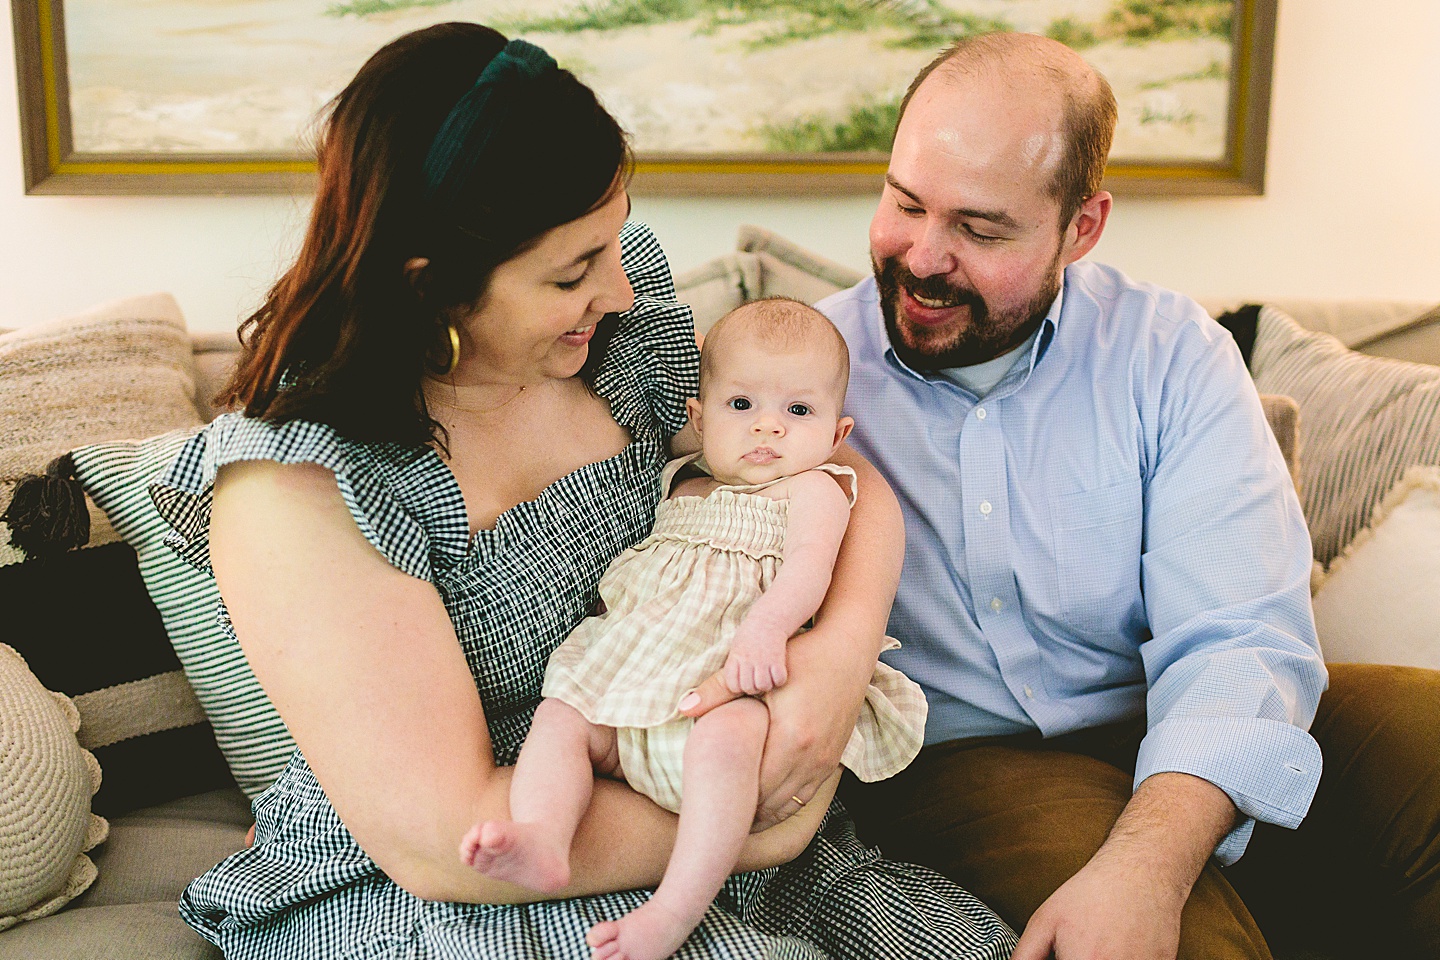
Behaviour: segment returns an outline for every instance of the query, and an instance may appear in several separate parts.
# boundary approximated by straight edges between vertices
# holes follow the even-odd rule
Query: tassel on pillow
[[[49,463],[43,474],[23,476],[16,484],[10,504],[0,518],[11,530],[10,542],[32,559],[58,554],[85,544],[90,537],[90,518],[82,485],[75,475],[75,462],[67,452]]]

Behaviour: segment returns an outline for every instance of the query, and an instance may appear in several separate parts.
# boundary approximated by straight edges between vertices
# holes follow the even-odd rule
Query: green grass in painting
[[[1178,112],[1173,112],[1167,109],[1145,106],[1142,110],[1140,118],[1141,125],[1164,123],[1182,125],[1189,125],[1197,119],[1197,115],[1193,110],[1183,109]]]
[[[1229,75],[1225,66],[1219,60],[1212,60],[1205,69],[1148,82],[1141,84],[1140,89],[1144,90],[1164,88],[1176,83],[1216,79],[1224,81],[1228,79]]]
[[[944,15],[926,23],[917,23],[912,26],[909,35],[886,44],[893,47],[904,49],[933,49],[937,52],[952,43],[965,37],[987,33],[1011,31],[1014,27],[1002,18],[991,18],[945,11]]]
[[[406,9],[442,6],[455,0],[351,0],[347,3],[334,4],[327,8],[326,14],[334,17],[353,16],[360,17]]]
[[[1076,50],[1084,49],[1098,44],[1101,40],[1092,26],[1069,17],[1052,20],[1045,32],[1046,36]]]
[[[723,27],[765,23],[770,28],[746,44],[753,49],[776,46],[837,33],[892,29],[901,34],[888,45],[904,48],[938,47],[966,35],[1010,28],[1004,20],[955,13],[936,0],[720,0],[599,0],[580,4],[568,12],[551,16],[511,18],[498,26],[514,33],[567,33],[616,30],[627,27],[698,20],[697,33],[710,34]],[[354,0],[372,3],[387,0]]]
[[[838,120],[828,115],[799,118],[787,124],[766,125],[760,132],[768,149],[773,151],[806,153],[817,152],[889,151],[899,113],[900,97],[890,101],[866,101],[851,107],[846,116]]]
[[[1210,36],[1228,39],[1231,34],[1234,4],[1229,0],[1116,0],[1105,18],[1104,33],[1132,42],[1181,39],[1193,37]]]

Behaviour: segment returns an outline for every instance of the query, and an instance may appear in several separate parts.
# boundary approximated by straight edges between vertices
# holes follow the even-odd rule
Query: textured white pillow
[[[168,294],[150,294],[107,303],[79,315],[0,334],[0,513],[9,504],[14,483],[22,475],[40,472],[49,460],[75,447],[115,439],[142,437],[202,423],[195,404],[195,371],[191,344],[178,303]],[[0,564],[21,562],[21,551],[9,545],[9,530],[0,523]],[[97,511],[92,512],[93,545],[116,539],[105,528],[105,517]]]
[[[51,915],[88,888],[97,876],[96,865],[84,854],[108,836],[108,822],[90,813],[90,800],[100,785],[100,769],[92,754],[80,747],[75,735],[80,725],[79,711],[67,697],[44,689],[15,649],[0,643],[0,931],[23,921]]]
[[[1313,599],[1318,634],[1326,661],[1378,663],[1440,668],[1440,466],[1415,466],[1388,492],[1374,514],[1370,526],[1357,535],[1343,554],[1332,562]]]
[[[865,275],[819,255],[763,228],[747,225],[740,228],[736,252],[716,258],[677,276],[675,280],[678,300],[692,307],[697,331],[703,334],[724,314],[746,302],[771,296],[783,296],[811,303],[854,285]]]

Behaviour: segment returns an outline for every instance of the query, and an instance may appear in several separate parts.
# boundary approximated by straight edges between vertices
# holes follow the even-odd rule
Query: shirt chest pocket
[[[1051,530],[1061,617],[1072,629],[1083,634],[1115,632],[1133,615],[1140,604],[1140,572],[1143,508],[1141,484],[1137,476],[1097,489],[1051,496]]]

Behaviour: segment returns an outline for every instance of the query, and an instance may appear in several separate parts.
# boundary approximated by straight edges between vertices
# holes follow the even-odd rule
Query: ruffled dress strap
[[[662,501],[668,498],[675,479],[684,468],[699,461],[702,455],[700,451],[675,458],[666,463],[662,471],[660,483],[660,496]]]
[[[853,509],[858,497],[858,479],[854,470],[848,466],[828,462],[818,465],[815,469],[831,474],[838,480],[842,479],[848,481],[840,484],[846,492],[849,504]]]
[[[159,513],[173,529],[165,542],[185,560],[202,571],[210,571],[209,528],[214,484],[219,468],[241,461],[267,460],[285,464],[314,463],[334,473],[342,498],[362,535],[396,568],[412,576],[433,581],[439,570],[459,562],[467,548],[469,531],[463,499],[448,469],[430,448],[348,441],[326,424],[297,420],[278,424],[233,413],[220,416],[191,439],[148,489]]]
[[[827,462],[817,465],[814,469],[830,474],[840,480],[849,481],[840,484],[846,493],[849,506],[853,508],[858,496],[858,481],[855,471],[847,466]],[[780,477],[773,480],[758,484],[748,485],[722,485],[715,489],[739,493],[756,493],[781,482],[787,477]],[[694,463],[708,474],[714,476],[700,454],[694,454],[686,461]],[[668,484],[664,490],[668,495]]]

